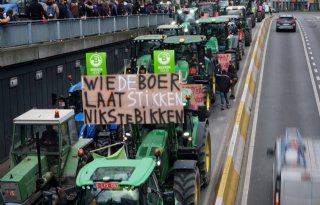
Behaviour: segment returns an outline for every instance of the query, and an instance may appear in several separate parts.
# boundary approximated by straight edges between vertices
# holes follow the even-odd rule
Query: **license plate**
[[[289,26],[289,24],[282,24],[285,26]]]
[[[100,189],[118,189],[120,188],[120,184],[118,183],[112,183],[100,182],[96,182],[98,183],[94,183],[94,187]]]

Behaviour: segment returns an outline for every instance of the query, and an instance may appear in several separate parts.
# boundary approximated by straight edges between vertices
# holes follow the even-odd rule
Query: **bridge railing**
[[[51,42],[75,38],[82,38],[88,36],[99,35],[141,28],[169,23],[170,19],[168,14],[152,14],[150,15],[137,15],[123,16],[99,18],[74,19],[51,20],[46,22],[40,21],[26,21],[14,22],[4,25],[0,25],[0,47],[2,48],[36,44],[38,43]]]

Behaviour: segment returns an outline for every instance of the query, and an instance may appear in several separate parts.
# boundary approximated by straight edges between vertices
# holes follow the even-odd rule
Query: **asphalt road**
[[[275,30],[275,16],[272,23],[270,33],[266,55],[263,74],[260,100],[256,126],[255,139],[247,204],[250,205],[272,205],[272,158],[267,158],[266,151],[268,147],[273,147],[276,137],[284,133],[286,127],[296,127],[300,129],[302,136],[320,139],[320,119],[316,101],[316,96],[319,94],[314,92],[312,83],[312,79],[314,80],[316,89],[319,93],[320,78],[318,76],[318,71],[314,70],[320,63],[319,57],[320,51],[320,43],[319,39],[320,27],[320,13],[293,13],[296,17],[303,29],[297,28],[297,33],[287,32],[280,32],[278,34]],[[307,58],[306,57],[300,32],[302,32],[304,37],[307,36],[309,45],[306,46],[307,51]],[[310,76],[307,59],[309,58],[312,72],[315,76]]]
[[[231,108],[223,111],[220,110],[220,99],[219,95],[216,96],[217,98],[210,115],[209,120],[211,140],[211,159],[212,171],[210,184],[206,187],[201,189],[201,194],[200,205],[210,205],[214,204],[216,196],[218,181],[221,174],[221,170],[223,165],[225,161],[225,157],[228,146],[229,138],[230,137],[235,117],[244,83],[245,77],[250,61],[252,46],[248,47],[245,47],[245,54],[242,58],[242,60],[240,63],[240,68],[238,72],[239,81],[236,88],[236,100],[230,100]],[[252,38],[260,26],[260,23],[256,23],[255,27],[252,31]]]

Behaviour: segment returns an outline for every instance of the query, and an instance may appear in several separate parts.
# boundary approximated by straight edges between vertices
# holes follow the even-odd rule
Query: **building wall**
[[[76,66],[76,61],[81,61],[80,65],[85,65],[85,52],[107,52],[107,66],[109,74],[119,73],[123,67],[123,59],[128,59],[130,56],[129,41],[123,41],[115,44],[110,44],[92,49],[75,52],[34,61],[25,62],[20,64],[2,67],[0,71],[0,155],[0,163],[8,158],[11,144],[12,122],[15,117],[34,107],[41,108],[53,108],[51,101],[51,94],[54,93],[63,95],[67,95],[67,90],[70,84],[68,80],[68,75],[72,75],[74,84],[79,81],[81,75],[80,68]],[[14,87],[10,87],[10,79],[15,77],[17,77],[18,81],[18,85]],[[36,81],[36,72],[42,70],[42,79]],[[57,66],[63,66],[63,72],[59,74],[57,72]]]

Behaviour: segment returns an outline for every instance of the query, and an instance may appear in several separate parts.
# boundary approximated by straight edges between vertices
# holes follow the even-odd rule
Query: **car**
[[[272,185],[273,195],[273,205],[290,205],[313,204],[320,204],[320,200],[319,195],[314,194],[319,192],[320,188],[320,166],[318,163],[320,159],[320,140],[316,138],[303,138],[298,128],[292,127],[287,127],[284,134],[277,138],[274,147],[267,150],[267,154],[273,157],[273,165],[272,169],[273,181]],[[306,202],[313,202],[311,203],[304,203]]]
[[[294,32],[296,32],[296,18],[292,15],[288,15],[288,14],[286,15],[280,15],[277,20],[276,23],[276,32],[280,31],[281,30],[290,30]]]

